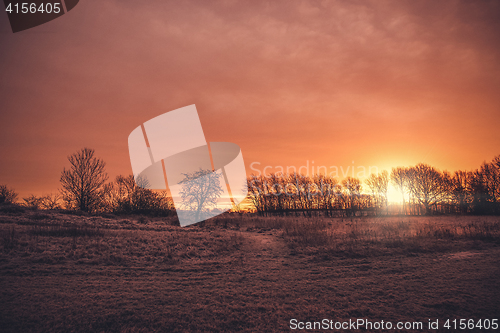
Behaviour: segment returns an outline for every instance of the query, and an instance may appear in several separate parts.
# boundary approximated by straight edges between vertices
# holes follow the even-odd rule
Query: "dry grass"
[[[498,218],[442,217],[414,217],[412,218],[366,218],[344,219],[320,219],[310,220],[302,218],[289,221],[283,228],[282,236],[292,251],[299,253],[317,254],[327,259],[328,255],[356,257],[363,257],[400,254],[411,255],[418,253],[429,253],[459,250],[477,249],[484,242],[500,244],[500,222]]]
[[[289,319],[307,320],[363,318],[375,320],[418,320],[454,318],[494,318],[500,308],[500,275],[499,218],[480,217],[317,219],[225,215],[185,228],[177,227],[173,218],[142,218],[138,216],[96,216],[9,209],[0,213],[0,295],[0,330],[7,332],[213,332],[289,332]]]
[[[97,265],[102,264],[113,264],[125,266],[180,263],[183,259],[204,260],[209,260],[238,249],[243,241],[242,233],[215,231],[208,234],[193,228],[189,229],[176,228],[168,231],[153,231],[118,229],[107,229],[86,225],[10,225],[3,225],[0,231],[3,252],[12,256],[20,256],[26,264],[41,262],[50,263],[69,263]]]

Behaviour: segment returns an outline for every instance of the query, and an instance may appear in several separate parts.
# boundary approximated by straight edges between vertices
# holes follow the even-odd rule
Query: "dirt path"
[[[246,232],[245,235],[246,239],[250,241],[249,242],[247,250],[251,253],[253,258],[257,258],[262,261],[270,261],[275,264],[282,264],[283,260],[278,260],[287,257],[289,252],[284,242],[274,234],[270,233],[258,232]]]

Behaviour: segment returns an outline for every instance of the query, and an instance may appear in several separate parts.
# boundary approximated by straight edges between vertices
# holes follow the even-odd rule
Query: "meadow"
[[[500,311],[500,218],[491,216],[421,216],[337,218],[315,217],[262,217],[250,214],[225,214],[204,222],[184,228],[176,226],[176,217],[147,217],[136,215],[107,215],[97,216],[61,211],[43,211],[3,204],[0,208],[0,331],[7,332],[290,332],[290,320],[317,322],[324,319],[339,321],[362,318],[374,321],[417,322],[439,321],[440,331],[451,331],[441,327],[447,319],[496,319]],[[485,331],[477,327],[467,331]],[[348,328],[341,332],[356,331]]]

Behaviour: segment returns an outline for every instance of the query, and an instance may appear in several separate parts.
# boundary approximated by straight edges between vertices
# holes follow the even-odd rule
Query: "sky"
[[[248,174],[274,171],[291,166],[312,172],[312,166],[324,166],[329,171],[375,167],[380,170],[426,163],[442,170],[473,170],[500,153],[500,1],[231,1],[179,1],[81,0],[72,11],[46,24],[13,34],[5,13],[0,13],[0,183],[13,188],[23,197],[58,192],[61,171],[69,166],[67,156],[85,147],[93,148],[105,162],[110,179],[132,173],[126,140],[132,130],[146,121],[163,113],[192,104],[196,105],[207,141],[233,142],[240,145]]]

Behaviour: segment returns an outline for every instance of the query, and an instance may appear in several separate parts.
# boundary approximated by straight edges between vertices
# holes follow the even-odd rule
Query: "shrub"
[[[42,199],[41,208],[43,209],[50,210],[61,209],[61,199],[59,195],[56,195],[50,194],[40,198]]]
[[[17,193],[12,189],[10,189],[5,185],[0,185],[0,203],[14,203],[17,197]]]
[[[40,209],[43,203],[43,197],[38,197],[34,195],[30,195],[29,197],[23,198],[23,205],[29,208],[36,209]]]

